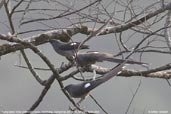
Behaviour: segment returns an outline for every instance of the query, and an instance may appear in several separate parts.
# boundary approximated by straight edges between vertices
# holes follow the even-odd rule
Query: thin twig
[[[60,14],[61,15],[55,16],[50,18],[40,18],[40,19],[29,20],[29,21],[22,22],[21,25],[27,24],[27,23],[31,23],[31,22],[38,22],[38,21],[53,20],[58,18],[62,18],[62,17],[68,16],[77,13],[77,12],[80,12],[80,11],[90,7],[91,6],[100,1],[100,0],[97,0],[87,5],[87,6],[84,7],[77,10],[76,10],[72,12],[70,12],[66,14]],[[57,2],[60,3],[60,2],[56,1]],[[62,4],[62,3],[61,4]]]
[[[129,110],[134,99],[141,85],[141,79],[136,90],[132,97],[132,98],[126,110],[125,114],[127,114]]]
[[[169,49],[171,52],[171,37],[169,33],[170,29],[166,28],[165,30],[164,28],[164,33],[166,42]],[[170,25],[170,24],[171,10],[168,10],[167,17],[166,18],[166,22],[164,26],[166,27]],[[166,80],[170,87],[171,87],[171,85],[168,79],[166,79]]]
[[[50,69],[46,68],[42,68],[34,67],[33,69],[37,70],[50,71]],[[20,68],[28,69],[28,67],[16,64],[13,65]]]
[[[50,88],[55,79],[55,76],[53,75],[45,82],[47,82],[46,85],[42,91],[39,97],[38,98],[29,109],[28,112],[35,110],[39,105],[43,99]],[[58,69],[59,73],[62,73],[72,67],[72,64],[70,63],[63,65]]]
[[[40,77],[34,70],[30,62],[29,63],[29,59],[28,59],[26,54],[25,54],[24,50],[21,50],[21,54],[22,54],[25,61],[28,67],[28,68],[34,77],[41,85],[45,86],[46,81],[43,81]]]
[[[12,42],[19,43],[30,48],[33,52],[39,56],[47,65],[53,73],[53,74],[55,78],[58,82],[61,88],[64,88],[64,86],[62,82],[61,80],[60,82],[60,76],[58,70],[56,70],[54,66],[46,56],[42,53],[41,52],[38,48],[31,43],[30,43],[26,41],[21,40],[18,38],[14,38],[14,36],[7,36],[9,37],[5,37],[4,36],[5,40]],[[83,110],[79,108],[74,101],[64,89],[61,89],[62,91],[68,99],[78,110],[82,111]]]
[[[98,102],[90,93],[89,95],[93,100],[99,107],[105,114],[109,114],[108,113]]]

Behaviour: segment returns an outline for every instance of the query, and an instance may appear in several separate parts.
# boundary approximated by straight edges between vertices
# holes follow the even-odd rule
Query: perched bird
[[[76,61],[77,65],[82,67],[85,66],[89,65],[94,64],[97,62],[109,61],[111,62],[120,63],[124,61],[123,59],[119,59],[115,58],[112,54],[104,52],[93,51],[89,51],[84,53],[79,53],[78,51],[79,45],[80,47],[81,42],[74,42],[66,43],[58,41],[59,40],[51,39],[53,40],[49,40],[50,44],[52,45],[54,50],[59,54],[66,57],[68,60],[72,61]],[[145,63],[136,61],[128,60],[127,59],[127,63],[130,64],[138,64],[142,65],[143,64],[147,64]],[[89,49],[89,46],[87,45],[83,45],[79,48],[82,49]]]
[[[79,66],[83,67],[84,66],[95,64],[97,62],[109,61],[110,62],[121,63],[125,61],[126,60],[115,58],[112,54],[104,52],[92,51],[88,51],[90,52],[82,53],[77,53],[75,56],[75,60],[78,65]],[[146,65],[147,63],[140,62],[136,61],[128,60],[125,62],[128,64],[135,64],[142,65]]]
[[[59,54],[66,57],[67,59],[72,60],[73,60],[73,57],[78,50],[79,47],[81,43],[79,42],[72,42],[66,43],[53,39],[49,40],[49,41],[55,51]],[[82,49],[89,49],[89,46],[87,45],[83,45],[79,48]]]
[[[119,74],[123,67],[127,61],[128,60],[124,60],[123,63],[119,64],[116,66],[110,71],[103,76],[102,77],[102,78],[97,79],[89,81],[81,82],[83,83],[74,84],[70,84],[64,87],[64,89],[68,92],[71,97],[76,98],[81,98],[82,101],[88,93],[95,88],[107,81],[118,74]]]

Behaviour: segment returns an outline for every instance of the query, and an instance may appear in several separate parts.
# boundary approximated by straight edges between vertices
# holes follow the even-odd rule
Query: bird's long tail
[[[90,84],[94,86],[90,86],[92,87],[88,89],[91,90],[100,85],[107,81],[113,77],[119,74],[122,69],[127,61],[126,59],[123,63],[119,64],[113,68],[111,68],[113,69],[104,75],[103,76],[102,78],[98,79],[95,80],[91,82],[93,84]]]
[[[125,60],[112,57],[110,58],[106,58],[106,62],[107,61],[118,63],[121,63],[125,61]],[[136,61],[131,60],[127,60],[126,63],[129,64],[134,64],[143,65],[147,65],[147,63]]]
[[[130,56],[134,53],[134,50],[131,52],[130,53],[126,58],[125,60],[119,59],[119,62],[122,62],[116,66],[115,67],[110,70],[112,71],[107,72],[109,73],[104,74],[102,78],[98,79],[93,81],[92,83],[95,83],[91,85],[95,85],[91,88],[89,89],[92,89],[102,84],[115,76],[119,74],[126,63],[131,62],[132,64],[132,61],[128,60]],[[116,58],[115,60],[117,60]]]

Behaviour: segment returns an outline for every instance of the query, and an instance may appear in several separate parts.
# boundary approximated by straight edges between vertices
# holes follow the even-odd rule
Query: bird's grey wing
[[[121,63],[125,61],[124,59],[120,59],[113,57],[108,58],[110,57],[105,58],[104,60],[117,63]],[[148,63],[146,63],[138,61],[131,60],[127,60],[127,62],[125,63],[129,64],[133,64],[144,65],[148,65]]]
[[[75,88],[72,88],[72,92],[69,93],[73,96],[72,97],[78,98],[83,97],[89,93],[90,91],[90,89],[88,88],[86,88],[86,86],[89,87],[86,85],[90,83],[87,82],[84,82],[77,84],[73,86]]]
[[[89,53],[79,53],[76,55],[76,59],[79,65],[80,64],[82,66],[86,65],[93,64],[97,61],[97,57]]]
[[[84,85],[84,91],[89,92],[95,88],[99,85],[103,83],[103,80],[97,79],[95,80],[94,80],[86,82],[87,85]],[[85,88],[85,86],[86,86],[86,87]]]
[[[60,45],[59,49],[67,51],[77,49],[79,45],[79,44],[75,42],[71,42],[73,43],[69,43],[61,45]]]
[[[88,54],[87,55],[89,59],[92,59],[98,61],[96,62],[101,62],[105,60],[108,61],[110,61],[110,58],[112,60],[113,59],[113,55],[108,53],[95,51],[90,51],[86,53]]]
[[[121,63],[125,61],[124,59],[119,59],[114,57],[112,54],[104,52],[97,52],[93,51],[95,52],[91,51],[93,52],[88,52],[89,56],[92,56],[88,58],[96,59],[96,61],[100,62],[104,61],[108,61],[117,63]],[[131,60],[127,60],[126,64],[127,63],[130,64],[134,64],[143,65],[141,64],[147,65],[147,63],[137,61]]]

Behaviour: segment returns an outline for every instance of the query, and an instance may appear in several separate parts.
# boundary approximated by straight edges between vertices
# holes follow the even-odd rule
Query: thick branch
[[[118,76],[122,77],[126,77],[139,76],[144,77],[157,78],[170,79],[171,77],[171,72],[166,71],[164,70],[168,70],[171,69],[171,64],[166,64],[166,65],[153,69],[152,69],[145,71],[137,71],[125,69],[123,70],[122,71]],[[98,66],[93,65],[92,67],[89,67],[85,70],[88,72],[93,72],[93,69],[95,69],[97,74],[104,74],[110,71],[112,69],[106,68],[105,68]]]
[[[151,13],[150,13],[147,15],[139,19],[129,23],[121,25],[110,27],[107,28],[102,31],[99,35],[102,35],[112,33],[116,33],[124,31],[129,29],[130,28],[138,25],[141,24],[149,19],[150,19],[155,16],[167,10],[170,10],[171,8],[171,1],[170,3],[166,5],[166,6],[155,11]]]
[[[25,38],[27,42],[31,43],[37,46],[45,43],[50,39],[58,39],[65,42],[68,42],[72,36],[78,33],[80,33],[88,35],[91,33],[96,31],[98,29],[93,29],[86,27],[88,26],[79,25],[76,25],[69,27],[65,29],[55,30],[49,31],[42,34],[39,34],[31,37]],[[106,34],[115,33],[127,30],[132,27],[136,26],[143,23],[145,21],[167,10],[170,10],[171,8],[171,3],[169,3],[163,8],[161,8],[135,21],[122,25],[115,26],[111,27],[108,27],[102,30],[98,35],[102,35]],[[24,47],[20,44],[4,44],[0,46],[0,56],[13,52],[26,48],[29,48],[25,46]],[[6,40],[3,37],[5,36],[1,34],[0,35],[0,39]]]
[[[53,74],[47,81],[46,85],[42,91],[40,95],[33,105],[32,105],[28,111],[32,111],[37,108],[43,99],[50,88],[55,79],[55,77]],[[62,73],[67,70],[71,67],[73,66],[71,65],[73,64],[69,63],[67,64],[66,64],[60,67],[58,70],[59,73]]]
[[[23,41],[18,38],[14,38],[14,36],[10,36],[2,37],[0,35],[0,39],[1,38],[10,42],[20,43],[21,45],[26,46],[27,46],[35,53],[44,61],[53,73],[54,78],[55,77],[59,84],[61,88],[62,88],[64,87],[62,82],[60,80],[60,76],[58,70],[55,69],[53,64],[50,62],[48,58],[39,51],[37,47],[30,43],[25,41]],[[77,109],[81,110],[76,104],[74,101],[64,89],[61,90],[63,91],[63,92],[69,100]]]
[[[62,41],[67,42],[70,40],[70,37],[78,33],[82,33],[87,32],[87,28],[86,26],[76,25],[75,26],[69,27],[65,29],[58,30],[54,30],[46,32],[45,33],[36,35],[31,37],[25,38],[24,38],[25,40],[24,41],[34,44],[35,46],[40,45],[45,43],[50,39],[58,39]],[[0,45],[0,56],[13,52],[23,49],[28,48],[28,46],[24,46],[18,43],[12,43],[8,44],[4,44]],[[0,39],[5,40],[7,40],[6,36],[7,38],[8,36],[0,34]]]
[[[171,77],[171,73],[166,71],[161,71],[153,73],[145,74],[142,73],[141,75],[141,72],[134,71],[128,70],[123,70],[121,74],[118,76],[125,77],[139,76],[151,78],[157,78],[170,79]]]

